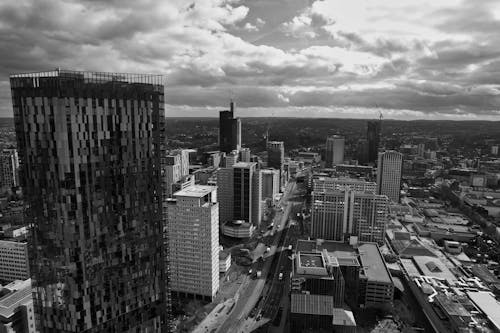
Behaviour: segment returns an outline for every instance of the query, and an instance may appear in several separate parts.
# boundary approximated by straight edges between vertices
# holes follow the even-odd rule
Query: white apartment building
[[[0,281],[9,282],[16,280],[25,280],[29,278],[30,274],[28,256],[27,242],[21,242],[5,240],[0,240]]]
[[[362,180],[344,177],[337,178],[325,177],[321,177],[313,180],[313,191],[333,191],[337,190],[340,191],[348,189],[350,190],[362,192],[376,193],[377,188],[377,184],[374,182],[369,182]]]
[[[167,219],[166,220],[168,236],[170,274],[171,291],[182,297],[192,297],[212,301],[219,288],[219,227],[218,222],[219,216],[219,206],[217,202],[217,188],[213,186],[194,185],[174,193],[173,199],[167,199],[166,204]]]
[[[387,151],[382,153],[379,153],[378,160],[377,176],[378,194],[385,195],[391,200],[395,202],[399,202],[400,197],[402,172],[403,154],[395,151]]]

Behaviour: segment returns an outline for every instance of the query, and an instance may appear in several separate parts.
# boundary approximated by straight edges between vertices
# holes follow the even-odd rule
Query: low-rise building
[[[0,289],[0,332],[11,333],[36,333],[35,320],[32,295],[31,283],[31,279],[19,280],[14,281]]]
[[[0,281],[9,282],[16,280],[25,280],[30,277],[30,273],[28,257],[28,245],[26,241],[4,240],[0,240]]]
[[[245,238],[250,238],[253,234],[256,228],[253,224],[240,220],[230,221],[223,224],[222,229],[223,234],[228,237],[244,239]]]

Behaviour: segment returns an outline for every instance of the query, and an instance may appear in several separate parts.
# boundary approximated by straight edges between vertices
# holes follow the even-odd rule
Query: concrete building
[[[273,198],[278,193],[280,189],[279,176],[279,170],[275,169],[261,169],[260,172],[262,179],[262,199]]]
[[[336,191],[351,190],[355,191],[372,193],[376,193],[377,188],[377,184],[373,182],[368,182],[363,180],[344,177],[335,178],[327,177],[320,177],[313,180],[313,191]]]
[[[19,181],[18,174],[19,163],[18,154],[16,149],[4,149],[0,155],[0,187],[5,189],[17,186],[19,185]]]
[[[227,153],[229,153],[234,150],[241,150],[241,120],[238,118],[234,118],[234,109],[235,105],[232,100],[230,103],[230,110],[226,111],[220,111],[219,126],[219,141],[220,151]]]
[[[299,152],[298,157],[298,159],[304,162],[305,163],[311,164],[318,163],[321,161],[321,157],[319,153],[313,152],[309,152],[305,151],[307,152]]]
[[[230,252],[224,251],[221,250],[219,253],[219,273],[225,273],[230,269],[232,257]]]
[[[170,280],[172,292],[182,297],[202,298],[211,302],[219,288],[219,207],[217,201],[217,188],[211,186],[195,185],[174,193],[174,199],[167,199],[166,204],[167,217],[166,224],[169,242]]]
[[[400,198],[403,157],[401,153],[394,151],[385,151],[387,152],[380,153],[378,158],[377,175],[378,194],[385,195],[391,200],[397,203]]]
[[[48,72],[15,74],[10,76],[13,108],[23,194],[27,209],[24,222],[29,225],[33,248],[30,252],[30,271],[32,278],[35,315],[40,332],[151,332],[168,330],[169,321],[168,262],[163,259],[162,199],[165,194],[162,175],[163,159],[166,155],[164,96],[164,76],[156,75],[71,71],[58,69]]]
[[[193,150],[187,149],[178,149],[171,151],[171,155],[179,155],[180,159],[180,171],[181,177],[185,177],[185,176],[189,175],[190,156],[190,152]]]
[[[325,167],[332,167],[335,165],[344,163],[344,158],[345,138],[338,135],[334,135],[327,138],[326,142],[325,159]]]
[[[171,197],[173,193],[173,185],[181,180],[182,174],[181,155],[176,154],[174,155],[167,155],[165,158],[165,170],[166,192],[167,197]]]
[[[358,249],[361,266],[360,275],[360,289],[359,294],[360,298],[359,303],[365,307],[378,307],[385,306],[390,308],[392,305],[394,294],[394,284],[390,273],[387,267],[382,254],[377,244],[373,243],[366,243],[361,245],[360,245]]]
[[[267,141],[267,152],[268,158],[267,167],[276,169],[280,171],[280,187],[285,183],[284,174],[284,142],[280,141]]]
[[[239,161],[239,154],[237,150],[235,150],[225,154],[223,166],[226,168],[230,168],[231,167]]]
[[[187,174],[189,175],[184,176],[178,181],[172,185],[172,193],[182,190],[190,186],[195,185],[195,175],[191,175]]]
[[[251,153],[250,148],[241,148],[241,149],[239,152],[239,160],[242,162],[251,162]]]
[[[334,183],[327,183],[327,185],[332,185],[327,190],[322,190],[325,183],[318,183],[317,185],[320,190],[312,192],[311,237],[342,242],[346,241],[352,236],[356,237],[356,240],[360,242],[376,242],[383,245],[388,211],[388,198],[382,195],[378,195],[368,192],[353,191],[348,187]],[[353,187],[357,186],[362,189],[362,184],[356,183]]]
[[[23,241],[0,240],[0,282],[10,282],[16,280],[27,280],[30,276],[28,250],[28,246],[27,242]]]
[[[5,333],[33,333],[37,332],[35,325],[35,316],[33,304],[31,283],[31,279],[27,279],[25,280],[16,280],[5,286],[0,289],[0,332]]]
[[[222,228],[222,232],[225,236],[242,239],[249,238],[252,236],[256,228],[253,224],[240,220],[234,221],[229,221],[223,224]]]

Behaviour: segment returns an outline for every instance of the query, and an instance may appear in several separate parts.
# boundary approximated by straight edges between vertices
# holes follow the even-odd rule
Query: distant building
[[[239,154],[237,150],[235,150],[225,154],[223,166],[226,168],[230,168],[231,167],[239,161]]]
[[[166,194],[168,197],[172,197],[173,191],[172,193],[173,185],[181,179],[182,175],[181,155],[176,154],[172,155],[165,156],[165,174],[166,190]]]
[[[229,153],[234,150],[239,150],[241,147],[241,120],[238,118],[234,118],[234,103],[232,100],[230,103],[230,111],[220,111],[219,126],[219,148],[221,152]]]
[[[494,155],[498,155],[499,153],[499,146],[497,145],[493,146],[491,148],[491,154]]]
[[[279,193],[280,188],[279,177],[279,170],[275,169],[262,169],[260,171],[262,179],[262,199],[272,198]]]
[[[184,176],[178,181],[172,185],[172,193],[182,190],[190,186],[195,185],[195,175],[189,175],[189,174],[186,176]]]
[[[252,236],[256,228],[254,225],[248,222],[240,220],[234,221],[229,221],[223,224],[222,228],[222,232],[225,236],[242,239],[249,238]]]
[[[392,307],[392,305],[394,294],[394,284],[390,273],[387,267],[382,254],[377,244],[371,243],[367,243],[359,246],[358,251],[361,265],[360,278],[360,290],[359,294],[360,298],[360,304],[365,307],[378,307],[383,306]]]
[[[28,246],[27,242],[23,241],[0,240],[0,281],[5,282],[10,282],[16,280],[25,280],[30,278],[30,274],[28,252]]]
[[[368,163],[369,159],[369,147],[368,140],[361,137],[358,141],[356,148],[356,154],[355,156],[358,161],[360,164],[364,164]]]
[[[355,191],[367,192],[372,193],[376,193],[377,184],[373,182],[368,182],[363,180],[351,178],[343,177],[334,178],[330,177],[320,177],[313,180],[313,191],[329,191],[338,190],[342,191],[347,189]]]
[[[239,152],[239,160],[242,162],[251,162],[251,153],[250,148],[241,148]]]
[[[19,185],[18,171],[19,167],[19,163],[18,154],[16,149],[4,149],[0,155],[0,188],[9,188],[14,187]]]
[[[5,286],[0,289],[0,332],[11,333],[33,333],[37,332],[35,325],[35,318],[32,295],[31,279],[25,280],[16,280]]]
[[[307,152],[299,152],[298,159],[306,163],[312,164],[320,162],[321,158],[320,154],[315,152],[309,152],[305,151]]]
[[[344,162],[344,158],[345,138],[338,135],[334,135],[327,138],[326,142],[325,155],[325,167],[331,167],[338,164],[342,164]]]
[[[172,292],[182,297],[199,297],[211,301],[219,289],[219,232],[218,219],[219,209],[217,201],[217,187],[199,185],[195,185],[174,193],[174,199],[168,199],[166,203],[167,209],[166,227],[168,231],[169,247],[170,279]]]
[[[208,151],[210,152],[205,152],[203,155],[203,163],[209,167],[213,167],[216,168],[220,167],[222,160],[222,153],[219,151]]]
[[[394,151],[385,151],[387,152],[380,153],[378,159],[377,174],[378,194],[385,195],[395,202],[399,202],[400,197],[402,172],[403,156],[401,153]]]
[[[380,143],[381,129],[381,122],[377,120],[378,121],[368,121],[367,126],[367,131],[368,153],[368,163],[375,163],[377,160],[379,147]]]
[[[172,155],[179,155],[180,157],[180,171],[181,177],[185,177],[185,176],[189,175],[190,155],[192,151],[191,149],[176,149],[171,152]]]

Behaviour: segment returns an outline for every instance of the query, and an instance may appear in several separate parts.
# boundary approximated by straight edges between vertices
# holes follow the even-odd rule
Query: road
[[[266,254],[262,254],[265,259],[262,270],[262,274],[261,278],[257,279],[246,278],[240,287],[236,295],[233,299],[226,300],[223,304],[216,307],[196,328],[193,332],[199,333],[203,332],[218,333],[233,332],[251,332],[247,327],[246,319],[259,300],[266,286],[266,281],[269,273],[272,269],[273,257],[277,254],[279,238],[282,233],[288,225],[287,223],[293,204],[288,202],[290,195],[296,191],[296,184],[293,180],[287,184],[281,199],[278,204],[283,208],[283,212],[278,211],[274,219],[273,229],[265,235],[272,240],[266,244],[259,244],[254,251],[254,257],[260,257],[259,251],[263,252],[268,245],[271,250]]]

